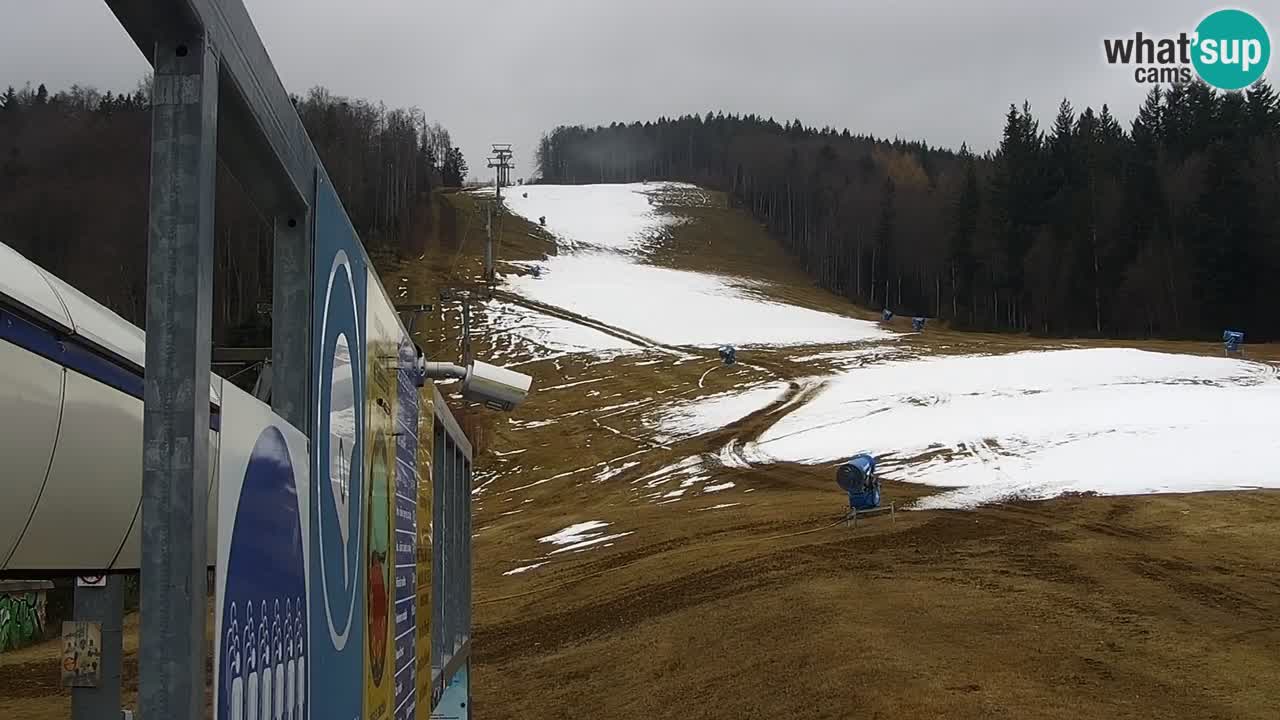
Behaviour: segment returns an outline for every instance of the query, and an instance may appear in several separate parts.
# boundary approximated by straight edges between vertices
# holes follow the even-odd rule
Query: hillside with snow
[[[904,357],[898,342],[902,334],[868,321],[762,299],[749,291],[756,281],[741,277],[660,267],[650,262],[661,236],[681,220],[658,211],[654,198],[685,186],[654,184],[588,186],[526,186],[504,198],[509,210],[537,224],[541,218],[557,242],[558,254],[528,266],[536,270],[506,277],[504,288],[514,294],[647,338],[664,346],[691,350],[733,343],[744,366],[754,363],[751,348],[769,348],[775,362],[782,347],[792,362],[786,376],[720,391],[716,396],[669,404],[649,412],[655,440],[689,439],[727,426],[768,405],[777,392],[769,387],[800,376],[822,387],[818,393],[776,415],[757,437],[735,439],[765,474],[769,461],[828,465],[865,450],[883,459],[882,478],[948,488],[919,500],[918,508],[972,507],[994,501],[1049,498],[1065,493],[1133,494],[1280,487],[1280,377],[1272,365],[1253,361],[1118,348],[1033,350],[995,355],[976,342],[965,352],[934,355],[925,340]],[[522,332],[537,332],[545,345],[602,353],[628,346],[617,338],[558,320],[551,326],[524,323]],[[807,370],[818,348],[828,357],[853,359],[842,368]]]
[[[1039,718],[1274,717],[1280,709],[1268,693],[1280,671],[1272,635],[1280,576],[1273,560],[1280,533],[1280,459],[1280,347],[1249,345],[1242,356],[1225,357],[1221,343],[1059,340],[958,332],[934,322],[913,333],[909,316],[880,324],[878,308],[861,308],[816,286],[759,223],[720,194],[687,185],[657,182],[628,185],[507,187],[497,227],[497,288],[470,311],[474,355],[533,376],[533,391],[523,406],[502,415],[468,406],[450,383],[440,387],[475,446],[474,479],[476,675],[503,680],[479,684],[476,703],[496,717],[554,719],[587,713],[604,720],[644,717],[1034,717]],[[456,194],[458,233],[422,260],[395,269],[410,303],[433,301],[440,285],[476,283],[490,190]],[[849,520],[847,495],[834,483],[836,465],[862,451],[878,457],[883,514]],[[462,323],[459,302],[441,302],[441,315],[413,331],[432,357],[458,358]],[[736,345],[737,364],[724,366],[715,346]]]

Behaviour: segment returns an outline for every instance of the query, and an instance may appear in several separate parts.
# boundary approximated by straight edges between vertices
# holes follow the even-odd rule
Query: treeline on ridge
[[[134,92],[119,94],[78,85],[52,94],[44,86],[7,89],[0,97],[0,240],[139,326],[144,326],[149,175],[150,91],[145,79]],[[460,186],[467,173],[465,160],[446,129],[427,121],[421,109],[389,109],[381,103],[335,96],[319,86],[293,101],[358,233],[371,253],[420,254],[431,216],[428,195],[434,186]],[[272,229],[233,177],[219,163],[215,209],[214,337],[217,344],[258,345],[269,342],[269,319],[257,314],[258,303],[268,301],[271,285]]]
[[[1128,130],[1105,107],[1077,112],[1064,100],[1051,127],[1043,131],[1028,105],[1009,107],[999,148],[982,155],[931,147],[925,142],[891,141],[758,117],[712,113],[592,128],[561,126],[543,137],[536,152],[542,183],[605,183],[663,179],[693,182],[724,191],[777,235],[819,285],[867,306],[945,319],[958,327],[1064,335],[1210,338],[1229,328],[1245,330],[1250,340],[1280,339],[1280,285],[1272,281],[1280,267],[1280,100],[1265,81],[1244,92],[1224,93],[1199,83],[1151,90]]]

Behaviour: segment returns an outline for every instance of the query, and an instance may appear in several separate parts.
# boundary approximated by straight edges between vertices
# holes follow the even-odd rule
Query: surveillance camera
[[[532,377],[513,371],[478,361],[474,361],[468,369],[463,382],[463,397],[468,400],[482,403],[492,409],[506,411],[512,410],[526,399],[532,385]]]

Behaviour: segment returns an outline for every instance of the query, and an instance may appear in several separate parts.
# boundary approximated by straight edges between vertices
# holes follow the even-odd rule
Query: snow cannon
[[[1223,341],[1227,353],[1239,353],[1244,340],[1244,333],[1240,331],[1226,330],[1223,334]]]
[[[892,311],[886,308],[882,312],[882,323],[890,323],[894,315]]]
[[[541,215],[539,219],[540,225],[545,227],[546,223],[546,217]]]
[[[857,510],[867,510],[877,508],[880,503],[880,481],[875,475],[876,459],[870,454],[859,454],[840,466],[836,473],[837,484],[848,493],[850,508]]]
[[[727,345],[719,348],[719,355],[724,365],[730,366],[736,363],[736,349],[732,346]]]
[[[921,317],[914,317],[912,320],[912,327],[913,331],[918,332],[923,332],[925,325],[925,318]]]

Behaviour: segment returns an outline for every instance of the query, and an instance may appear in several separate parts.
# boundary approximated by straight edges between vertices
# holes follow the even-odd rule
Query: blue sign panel
[[[417,475],[415,466],[418,450],[419,392],[413,371],[416,352],[413,344],[406,338],[400,343],[397,379],[396,457],[394,518],[395,596],[394,616],[395,638],[395,681],[394,688],[395,720],[411,720],[415,717],[417,672],[416,654],[417,526]]]
[[[363,688],[364,563],[363,558],[365,484],[364,471],[366,342],[365,331],[367,268],[362,247],[331,185],[318,179],[316,188],[314,249],[312,336],[314,427],[312,450],[313,494],[310,529],[310,593],[311,705],[325,708],[324,717],[339,720],[355,720],[362,716]]]
[[[236,509],[230,518],[229,548],[219,553],[219,563],[226,563],[221,585],[217,681],[215,691],[216,717],[225,720],[242,720],[246,718],[306,718],[307,639],[308,625],[304,603],[306,584],[298,482],[306,482],[305,472],[295,479],[294,461],[282,431],[270,425],[261,431],[250,455],[238,487],[224,487]],[[239,419],[248,425],[251,421],[242,412]],[[305,447],[305,438],[294,441]]]

